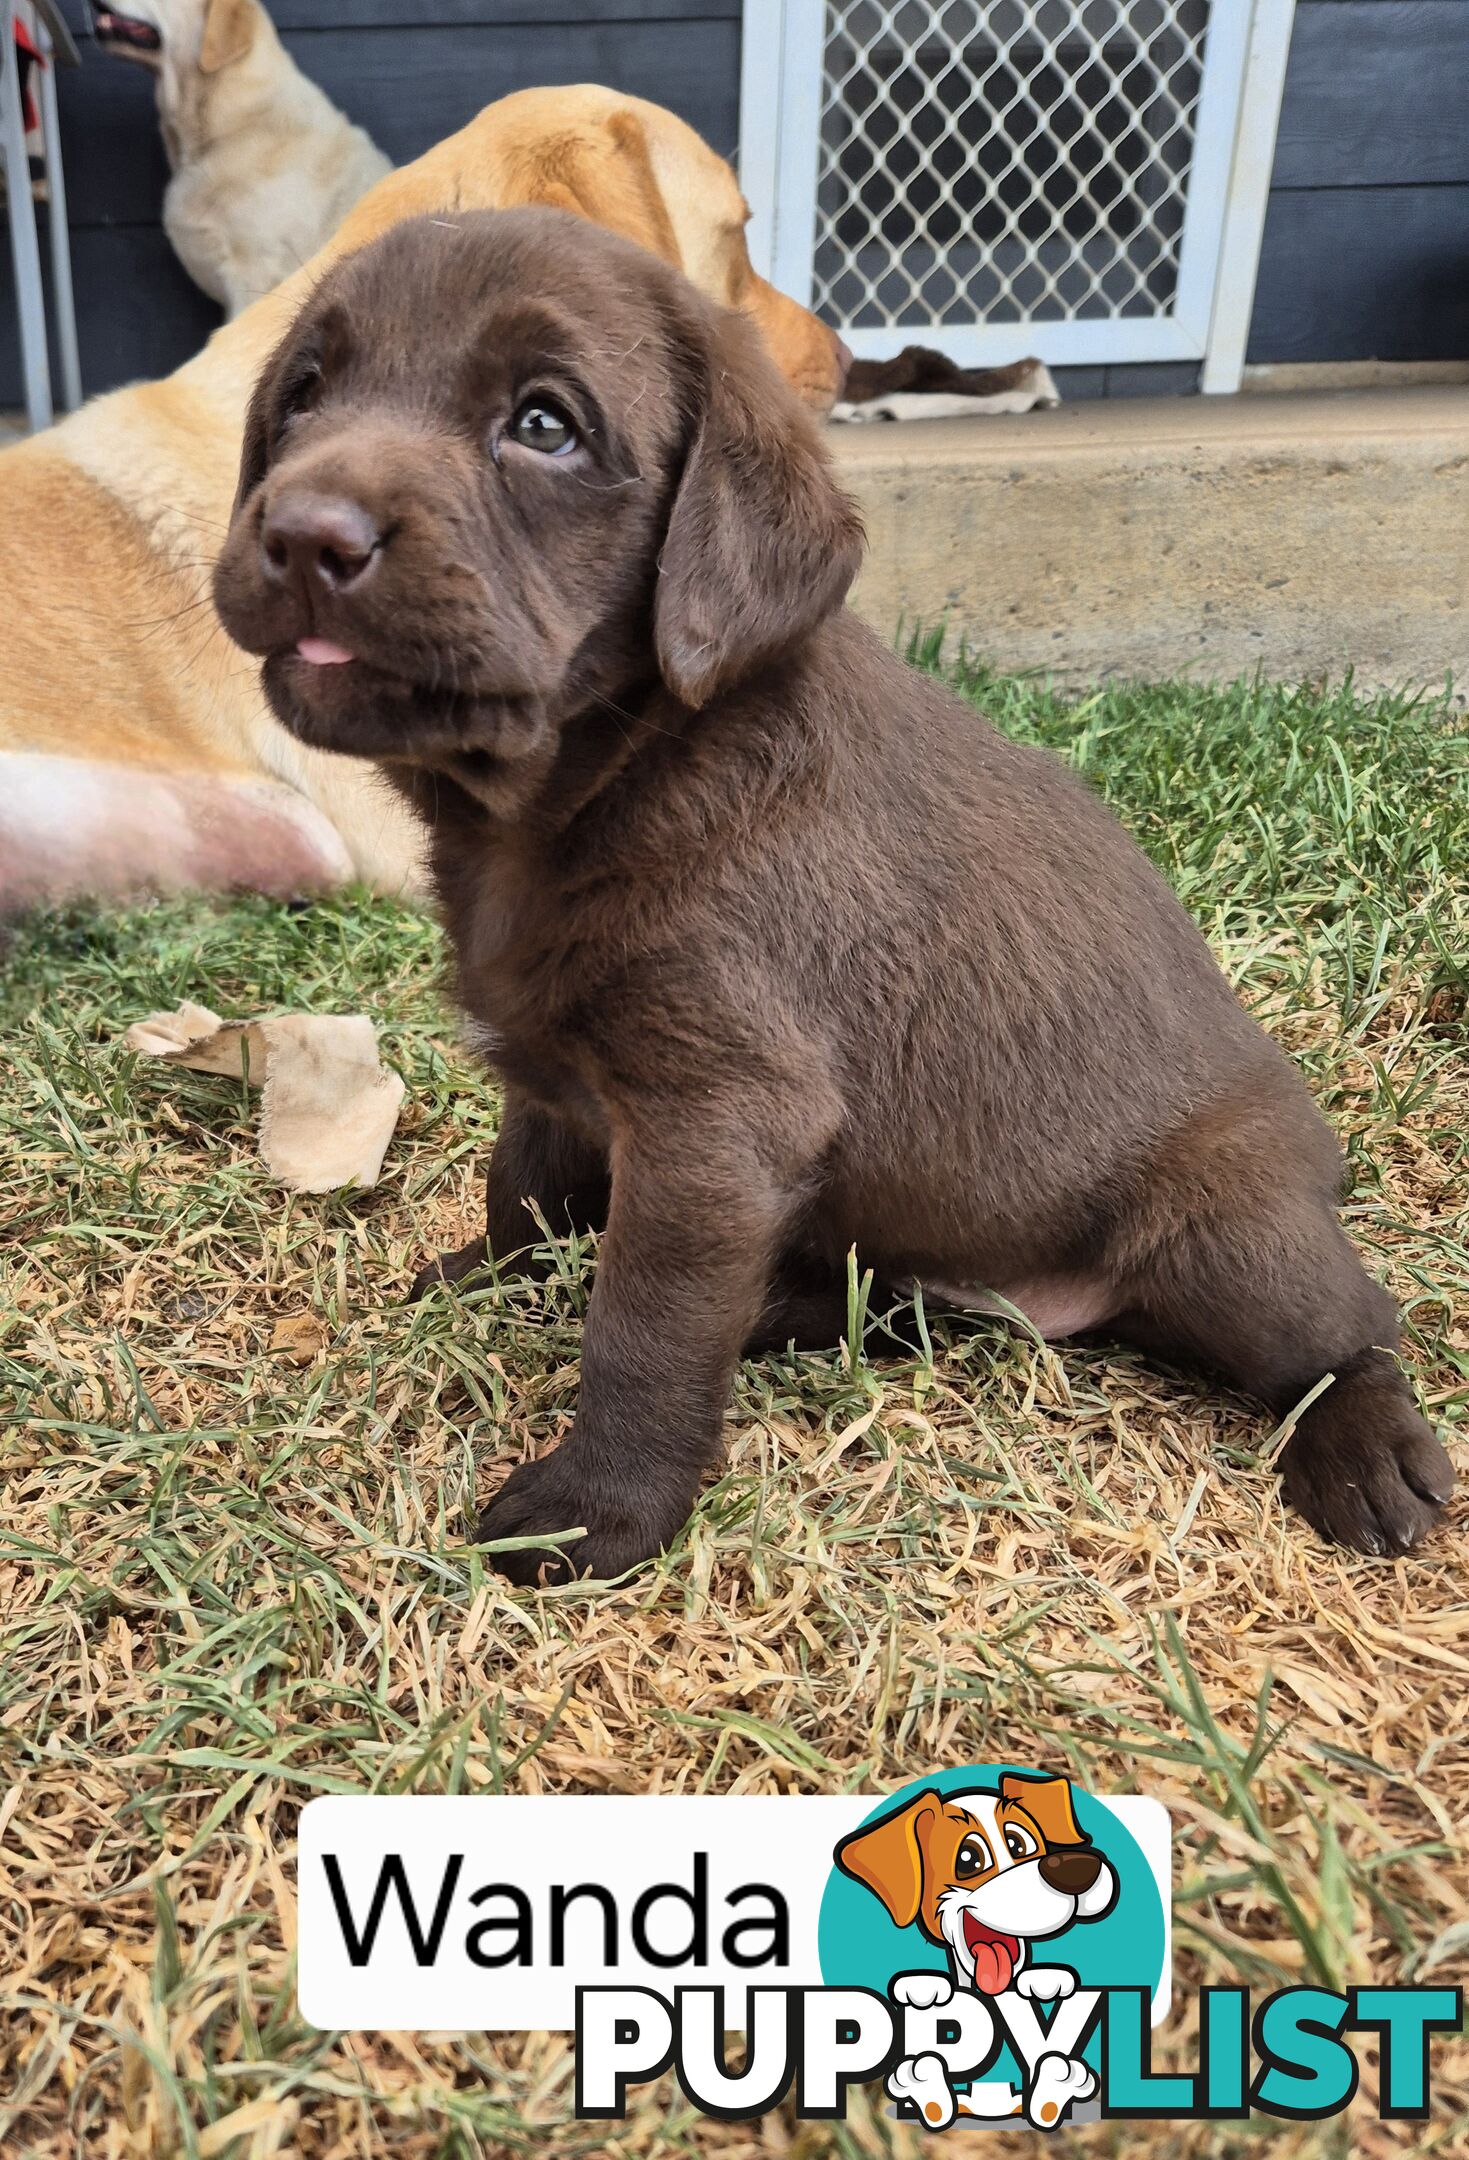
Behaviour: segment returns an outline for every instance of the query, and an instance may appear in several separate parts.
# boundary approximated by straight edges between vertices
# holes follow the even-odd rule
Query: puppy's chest
[[[458,989],[472,1048],[508,1080],[581,1124],[599,1123],[593,1075],[572,1018],[585,1003],[597,975],[596,956],[559,902],[553,885],[490,876],[476,880],[474,890],[448,911],[457,960]]]

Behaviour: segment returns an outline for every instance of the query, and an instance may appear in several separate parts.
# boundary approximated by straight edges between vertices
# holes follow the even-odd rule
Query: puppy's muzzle
[[[1079,1897],[1095,1884],[1100,1874],[1102,1865],[1099,1855],[1087,1850],[1050,1851],[1039,1859],[1038,1872],[1048,1887],[1062,1894]]]
[[[267,587],[295,586],[302,594],[338,595],[359,587],[369,575],[381,552],[384,536],[376,519],[361,503],[346,497],[288,488],[272,495],[260,528],[260,573]]]

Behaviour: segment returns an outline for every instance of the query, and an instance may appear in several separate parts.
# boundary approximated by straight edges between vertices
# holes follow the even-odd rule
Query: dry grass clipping
[[[505,1285],[404,1310],[394,1300],[420,1257],[467,1234],[496,1105],[458,1050],[430,925],[380,904],[337,902],[310,909],[194,903],[24,925],[12,949],[0,1133],[0,1214],[11,1243],[0,1331],[0,2151],[10,2160],[468,2159],[472,2156],[912,2154],[918,2143],[872,2104],[841,2125],[706,2123],[665,2086],[639,2092],[626,2128],[573,2123],[565,2040],[320,2035],[299,2022],[292,1990],[294,1820],[310,1794],[343,1791],[881,1791],[936,1766],[994,1757],[1064,1765],[1093,1788],[1156,1793],[1177,1820],[1179,2011],[1158,2059],[1189,2047],[1189,1999],[1203,1981],[1462,1979],[1469,1947],[1469,1616],[1462,1504],[1424,1552],[1390,1565],[1332,1551],[1281,1509],[1256,1412],[1123,1354],[1040,1350],[995,1325],[936,1333],[931,1363],[773,1357],[744,1367],[729,1420],[730,1462],[673,1554],[617,1590],[510,1594],[463,1539],[473,1498],[566,1428],[593,1254],[564,1247],[549,1290]],[[1301,1060],[1351,1150],[1350,1227],[1407,1306],[1414,1371],[1463,1471],[1469,1410],[1469,1078],[1465,1057],[1469,745],[1445,706],[1314,691],[1109,690],[1075,705],[968,670],[971,688],[1015,730],[1053,742],[1102,780],[1198,914],[1248,999]],[[341,1003],[372,1009],[412,1100],[379,1189],[364,1197],[286,1198],[263,1177],[239,1086],[204,1076],[132,1072],[107,1041],[120,1017],[194,995],[227,1012]],[[1469,2052],[1438,2045],[1437,2109],[1429,2125],[1379,2125],[1367,2106],[1330,2126],[1100,2126],[1076,2134],[1091,2153],[1462,2152],[1469,2143]]]

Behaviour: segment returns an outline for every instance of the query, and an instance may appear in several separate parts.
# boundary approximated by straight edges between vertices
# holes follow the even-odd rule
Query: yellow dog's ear
[[[254,42],[260,11],[256,0],[210,0],[204,24],[199,63],[202,73],[214,74],[246,56]]]
[[[1069,1780],[1061,1777],[1034,1778],[1012,1775],[1001,1777],[1001,1802],[1021,1805],[1035,1822],[1048,1846],[1085,1844],[1087,1840],[1075,1817]]]
[[[919,1828],[937,1815],[942,1796],[935,1791],[924,1791],[900,1809],[855,1832],[836,1847],[837,1865],[879,1897],[897,1927],[908,1927],[918,1915],[922,1898],[923,1856],[919,1841]]]

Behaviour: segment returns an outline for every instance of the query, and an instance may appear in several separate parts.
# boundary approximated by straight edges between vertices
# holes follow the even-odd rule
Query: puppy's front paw
[[[1095,2074],[1084,2061],[1054,2052],[1041,2057],[1026,2103],[1026,2115],[1034,2128],[1051,2131],[1061,2123],[1074,2103],[1090,2098],[1098,2086]]]
[[[1026,1999],[1034,2001],[1061,2001],[1073,1994],[1077,1984],[1076,1975],[1069,1968],[1039,1966],[1021,1970],[1014,1982],[1015,1991]]]
[[[1332,1405],[1333,1388],[1308,1413],[1280,1456],[1280,1469],[1286,1498],[1327,1538],[1369,1554],[1393,1556],[1411,1549],[1434,1526],[1455,1485],[1449,1457],[1431,1429],[1409,1402],[1382,1389],[1369,1390],[1350,1380],[1342,1384],[1342,1404]]]
[[[405,1303],[417,1302],[437,1285],[464,1281],[486,1268],[488,1263],[486,1239],[478,1237],[457,1250],[437,1256],[422,1267],[414,1277],[406,1294]]]
[[[613,1496],[578,1477],[574,1453],[565,1445],[546,1456],[514,1468],[480,1517],[472,1541],[481,1544],[513,1539],[547,1539],[493,1556],[496,1567],[518,1586],[532,1586],[542,1579],[555,1583],[578,1575],[609,1580],[659,1553],[676,1535],[691,1511],[692,1495],[672,1501],[631,1489]],[[583,1528],[587,1535],[574,1539],[557,1535]]]
[[[944,1973],[926,1970],[900,1974],[891,1981],[889,1992],[893,2000],[902,2006],[922,2010],[941,2008],[953,1999],[954,1989],[951,1979]]]
[[[942,2060],[935,2052],[901,2060],[887,2076],[885,2088],[890,2098],[902,2105],[910,2105],[921,2122],[931,2131],[946,2130],[955,2119],[956,2103]]]

